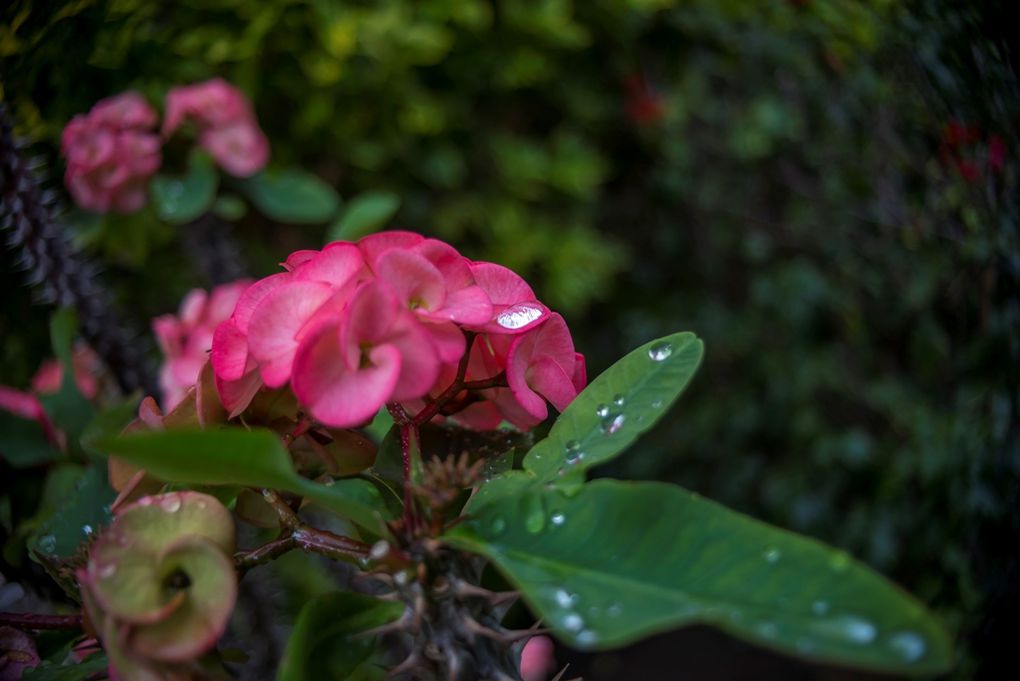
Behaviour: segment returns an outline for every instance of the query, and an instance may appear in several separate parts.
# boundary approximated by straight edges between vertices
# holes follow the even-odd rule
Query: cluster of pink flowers
[[[75,202],[84,209],[99,213],[111,212],[130,213],[144,207],[149,180],[162,164],[162,140],[155,130],[158,122],[158,114],[139,93],[130,91],[99,101],[87,114],[75,116],[63,131],[61,145],[67,164],[65,183]],[[167,95],[166,114],[162,129],[163,138],[168,138],[185,123],[192,123],[197,131],[199,145],[207,151],[226,172],[239,177],[250,176],[265,166],[269,155],[268,141],[260,129],[250,104],[239,90],[221,79],[213,79],[203,83],[171,89]]]
[[[104,213],[112,210],[123,213],[138,211],[145,203],[148,180],[161,165],[161,142],[154,130],[157,120],[156,111],[136,92],[127,92],[98,102],[88,114],[75,116],[63,131],[61,140],[62,152],[67,160],[65,182],[76,203],[87,210]]]
[[[383,404],[400,403],[411,410],[442,394],[456,381],[467,347],[467,332],[474,338],[464,364],[469,391],[460,397],[457,420],[477,428],[496,428],[504,419],[525,430],[547,417],[547,400],[560,411],[575,397],[586,381],[584,357],[576,353],[565,320],[538,301],[529,285],[509,269],[492,263],[470,261],[444,242],[407,232],[382,232],[355,242],[333,242],[319,251],[297,251],[282,264],[286,271],[258,280],[242,294],[230,318],[215,329],[211,359],[220,398],[233,417],[241,413],[262,386],[273,389],[288,385],[310,415],[329,427],[353,427],[369,421]],[[484,382],[506,376],[503,381]]]
[[[172,89],[167,95],[165,116],[162,131],[164,137],[169,137],[184,124],[190,122],[197,128],[199,145],[211,154],[219,165],[230,174],[241,177],[251,176],[266,165],[269,155],[268,141],[259,126],[251,105],[239,90],[222,79],[216,78],[199,84]]]
[[[210,293],[197,288],[189,292],[182,301],[177,315],[167,314],[153,320],[152,327],[165,359],[160,371],[163,410],[169,412],[185,397],[188,389],[196,383],[203,365],[207,362],[215,327],[230,317],[241,294],[252,283],[246,279],[215,287]]]

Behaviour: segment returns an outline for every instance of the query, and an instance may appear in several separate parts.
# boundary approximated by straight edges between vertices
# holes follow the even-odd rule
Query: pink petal
[[[393,390],[392,400],[397,401],[411,400],[424,396],[434,384],[439,374],[441,363],[430,337],[422,324],[408,313],[395,326],[395,332],[387,341],[400,352],[402,361],[399,379]]]
[[[424,315],[434,319],[447,319],[464,325],[475,326],[485,325],[493,316],[493,308],[486,293],[479,286],[468,286],[448,293],[444,305],[437,311]]]
[[[183,324],[191,326],[197,324],[201,317],[208,298],[207,293],[201,289],[193,289],[187,293],[180,306],[178,317]]]
[[[299,401],[308,408],[313,417],[325,425],[340,428],[357,426],[371,419],[385,402],[389,400],[400,373],[401,361],[400,353],[395,347],[387,345],[377,347],[368,352],[370,366],[349,371],[343,362],[337,361],[340,351],[337,325],[323,325],[305,339],[295,356],[292,387]]]
[[[211,359],[215,375],[220,379],[226,381],[232,381],[240,379],[249,368],[248,339],[232,320],[228,320],[218,325],[214,333],[211,354]]]
[[[464,409],[456,413],[452,418],[466,427],[478,430],[496,430],[505,419],[495,404],[489,401],[482,401],[470,404]]]
[[[498,305],[510,305],[523,302],[536,300],[536,296],[530,287],[521,277],[508,268],[493,263],[483,262],[478,262],[471,265],[471,270],[477,284],[486,292],[493,304]]]
[[[45,412],[40,402],[34,395],[11,388],[7,386],[0,385],[0,408],[24,419],[42,422],[45,417]]]
[[[380,343],[387,338],[401,310],[397,298],[391,290],[376,279],[363,285],[359,288],[350,301],[345,322],[341,333],[344,349],[349,348]]]
[[[527,385],[536,393],[548,400],[561,413],[577,395],[577,391],[574,387],[571,376],[559,364],[547,357],[541,357],[530,366],[527,372]]]
[[[465,338],[459,327],[451,323],[423,323],[423,327],[427,332],[435,349],[439,360],[444,363],[456,364],[461,358],[465,350],[466,342]]]
[[[572,378],[572,382],[576,391],[579,393],[584,389],[587,384],[586,363],[584,355],[580,353],[575,353],[575,366]]]
[[[576,359],[572,340],[565,322],[558,314],[553,314],[546,324],[517,337],[510,349],[507,367],[507,378],[510,389],[520,405],[535,418],[544,418],[546,413],[543,397],[549,399],[561,410],[577,395],[572,380]]]
[[[275,289],[264,298],[254,310],[249,324],[248,335],[249,350],[258,362],[263,381],[271,388],[280,387],[289,381],[292,362],[299,343],[301,330],[320,306],[332,297],[332,290],[327,284],[311,281],[294,281]]]
[[[232,315],[232,319],[239,330],[243,333],[247,333],[248,325],[253,311],[260,301],[272,291],[290,280],[292,275],[288,271],[269,276],[257,281],[246,289],[239,299]]]
[[[226,381],[217,376],[215,380],[216,388],[222,404],[228,413],[228,418],[234,418],[242,413],[247,407],[258,391],[263,386],[258,370],[252,370],[236,381]]]
[[[374,269],[376,261],[385,252],[393,248],[404,249],[409,249],[423,241],[424,237],[419,234],[411,232],[394,230],[381,232],[364,237],[357,244],[364,256],[367,264]]]
[[[321,251],[313,250],[299,250],[290,254],[282,265],[287,271],[292,271],[300,265],[315,257]]]
[[[423,256],[441,272],[448,289],[452,290],[466,287],[475,284],[469,261],[450,245],[436,239],[426,239],[414,247],[414,251]]]
[[[436,312],[443,307],[446,297],[446,288],[444,280],[438,269],[422,256],[406,250],[392,249],[380,255],[374,267],[379,278],[387,283],[395,292],[405,308],[416,309],[421,308],[425,312]]]
[[[335,242],[328,245],[319,253],[309,258],[294,269],[294,280],[320,281],[329,284],[336,288],[341,288],[364,272],[364,260],[361,253],[355,245],[347,242]]]

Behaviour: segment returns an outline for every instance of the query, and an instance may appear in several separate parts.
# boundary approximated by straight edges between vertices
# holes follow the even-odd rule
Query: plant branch
[[[82,629],[82,618],[81,614],[67,615],[52,615],[28,613],[22,613],[0,612],[0,625],[27,630],[51,630]]]

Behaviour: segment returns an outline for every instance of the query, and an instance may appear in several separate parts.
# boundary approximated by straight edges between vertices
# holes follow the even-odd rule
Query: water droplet
[[[664,403],[662,399],[656,399],[650,403],[650,406],[654,409],[658,409],[662,407]]]
[[[542,308],[533,304],[525,303],[522,303],[508,307],[497,315],[496,320],[497,324],[506,329],[515,330],[523,328],[543,316],[544,312]]]
[[[506,526],[506,522],[504,518],[500,516],[495,516],[490,523],[490,529],[493,534],[497,535],[501,533],[505,530]]]
[[[830,561],[830,568],[836,572],[844,572],[850,565],[850,556],[844,552],[840,551],[833,555]]]
[[[926,643],[921,635],[912,631],[903,631],[893,634],[890,638],[888,642],[889,647],[903,658],[906,662],[915,662],[921,659],[924,655],[926,651]]]
[[[104,579],[111,578],[116,573],[117,567],[116,562],[109,562],[98,567],[96,572],[99,578]]]
[[[575,594],[571,594],[562,589],[558,589],[555,593],[554,598],[559,606],[566,609],[572,607],[577,601],[577,597]]]
[[[551,524],[558,527],[563,525],[566,519],[564,513],[554,513],[550,518]]]
[[[863,645],[871,643],[877,635],[877,630],[872,623],[860,617],[849,615],[845,615],[820,622],[816,628],[830,635],[834,635],[848,640],[853,643]]]
[[[778,629],[775,623],[771,622],[763,622],[757,626],[758,633],[767,638],[775,638],[778,633]]]
[[[774,547],[768,547],[763,554],[764,559],[770,564],[774,564],[778,562],[781,556],[781,552],[778,548]]]
[[[580,615],[573,613],[569,613],[562,619],[562,626],[569,631],[574,631],[572,632],[580,631],[584,626],[584,622]]]
[[[390,544],[385,540],[380,540],[372,546],[369,553],[369,557],[374,560],[379,560],[385,557],[390,552]]]
[[[199,499],[196,503],[197,509],[198,507],[201,511],[206,509],[208,504],[207,503],[204,499]]]
[[[828,612],[830,607],[828,602],[823,600],[818,600],[813,603],[811,607],[813,613],[820,616],[824,615]]]
[[[325,487],[332,487],[336,484],[336,480],[332,478],[329,479],[323,483]]]
[[[546,522],[546,513],[541,501],[542,497],[535,495],[528,498],[525,503],[527,507],[524,523],[527,531],[532,534],[538,534],[545,528]]]
[[[596,416],[602,419],[604,419],[609,415],[610,411],[608,405],[604,404],[600,404],[596,409]]]
[[[55,536],[51,534],[47,534],[40,537],[38,541],[39,548],[45,553],[52,554],[56,551],[56,540]]]
[[[661,341],[650,346],[648,353],[650,358],[654,361],[663,361],[669,358],[673,351],[673,347],[669,342]]]
[[[607,614],[612,617],[619,617],[622,613],[622,606],[618,603],[614,603],[609,605],[607,609]]]
[[[601,429],[604,434],[611,435],[619,431],[623,426],[625,422],[625,415],[621,413],[613,413],[604,417],[601,424]]]
[[[578,633],[576,637],[576,642],[583,646],[588,646],[593,645],[598,642],[598,635],[593,630],[587,629]]]
[[[174,513],[180,510],[182,503],[180,495],[176,494],[170,494],[164,496],[160,501],[160,505],[163,510],[169,513]]]
[[[91,537],[94,532],[93,526],[86,524],[82,526],[82,531],[85,537]]]
[[[621,394],[618,394],[613,397],[613,404],[618,407],[624,406],[625,402],[625,396]]]

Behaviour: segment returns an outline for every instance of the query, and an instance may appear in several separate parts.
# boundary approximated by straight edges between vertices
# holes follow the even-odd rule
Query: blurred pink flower
[[[547,636],[534,636],[526,642],[521,654],[521,675],[524,681],[545,681],[556,666],[554,655],[555,643]]]
[[[97,103],[88,114],[75,116],[64,129],[61,140],[62,153],[67,161],[65,183],[76,203],[84,209],[99,213],[114,211],[124,213],[135,212],[145,205],[148,181],[161,164],[160,139],[153,131],[157,118],[156,112],[137,92],[126,92]]]
[[[268,141],[259,126],[252,107],[241,91],[222,79],[215,78],[201,83],[171,89],[166,98],[166,108],[162,131],[163,136],[168,138],[185,123],[191,122],[197,129],[199,144],[208,151],[220,166],[230,174],[241,177],[251,176],[265,166],[269,156]]]
[[[163,409],[169,412],[184,398],[188,388],[194,385],[203,366],[208,359],[216,326],[230,317],[241,295],[251,282],[246,279],[215,287],[210,293],[200,289],[191,290],[183,300],[177,315],[167,314],[153,320],[153,329],[165,359],[160,372],[160,382],[163,393]]]

